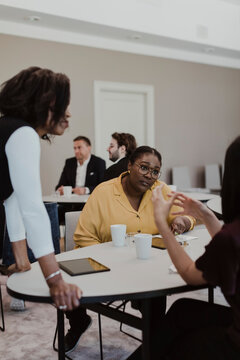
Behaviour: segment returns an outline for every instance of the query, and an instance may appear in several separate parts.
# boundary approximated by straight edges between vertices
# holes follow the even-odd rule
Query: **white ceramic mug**
[[[64,196],[69,197],[71,197],[72,193],[72,186],[63,186],[63,192]]]
[[[134,236],[135,243],[136,249],[137,258],[142,259],[149,259],[151,255],[152,237],[152,235],[150,234],[145,234],[139,233]]]
[[[126,227],[126,225],[124,224],[115,224],[110,226],[111,230],[112,241],[114,246],[119,247],[125,246]]]

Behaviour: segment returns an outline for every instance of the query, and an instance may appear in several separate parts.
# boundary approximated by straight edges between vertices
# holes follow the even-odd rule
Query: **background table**
[[[222,210],[221,197],[217,197],[219,198],[212,199],[208,201],[206,205],[207,205],[208,208],[214,212],[217,217],[221,219],[222,217]]]
[[[194,287],[186,285],[182,278],[177,274],[170,274],[169,269],[171,261],[166,250],[152,249],[152,255],[150,259],[146,260],[140,260],[136,258],[135,247],[125,247],[119,248],[113,247],[112,242],[86,247],[57,255],[57,260],[67,260],[87,257],[91,257],[109,267],[111,270],[107,272],[72,277],[66,273],[62,271],[63,277],[67,282],[76,283],[83,291],[83,296],[80,302],[88,307],[92,304],[110,300],[131,299],[142,299],[145,309],[142,314],[142,327],[137,327],[142,329],[143,339],[143,359],[147,360],[149,351],[149,310],[147,307],[149,299],[156,296],[163,296],[175,293],[179,293],[207,286]],[[12,275],[8,280],[7,287],[8,291],[12,296],[26,300],[31,301],[51,303],[51,299],[49,295],[49,290],[41,272],[39,265],[35,263],[30,271],[23,273],[17,273]],[[206,230],[201,227],[196,227],[193,231],[189,232],[192,236],[196,236],[199,238],[189,241],[189,245],[184,248],[194,260],[200,256],[204,251],[204,246],[209,242],[210,237]],[[63,313],[58,310],[59,338],[60,359],[64,359],[64,351],[63,338],[64,334],[63,321]]]
[[[75,204],[80,203],[86,203],[89,197],[89,195],[81,195],[73,194],[69,197],[67,197],[63,195],[56,195],[55,194],[51,195],[43,196],[43,201],[46,202],[55,202],[60,204],[63,203],[67,204],[66,203],[70,204],[75,203]]]
[[[207,193],[195,192],[191,192],[183,191],[182,193],[187,196],[195,200],[198,200],[202,202],[205,202],[211,199],[219,199],[220,197],[219,195]]]

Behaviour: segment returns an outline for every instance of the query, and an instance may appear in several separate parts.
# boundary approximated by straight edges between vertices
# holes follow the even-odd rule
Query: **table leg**
[[[141,310],[142,314],[142,359],[145,360],[150,360],[150,299],[143,299],[142,302],[142,306]]]
[[[57,318],[58,336],[58,358],[59,360],[63,360],[65,359],[65,355],[64,338],[64,312],[61,310],[57,309]]]

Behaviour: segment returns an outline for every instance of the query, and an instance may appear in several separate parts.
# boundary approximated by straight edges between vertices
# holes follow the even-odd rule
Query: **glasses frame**
[[[161,175],[161,171],[159,169],[159,173],[157,177],[155,177],[157,178],[153,177],[153,171],[157,169],[150,169],[150,167],[146,165],[142,164],[141,165],[136,162],[133,164],[136,164],[138,167],[138,172],[142,175],[147,175],[149,173],[151,174],[151,178],[154,180],[158,180],[159,179]],[[144,166],[148,168],[147,172],[146,173],[142,173],[141,166]]]

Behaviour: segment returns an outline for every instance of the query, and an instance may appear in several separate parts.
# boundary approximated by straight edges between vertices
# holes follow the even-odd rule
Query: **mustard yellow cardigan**
[[[121,178],[123,174],[118,177],[102,183],[95,188],[83,209],[78,221],[74,236],[75,248],[83,247],[100,243],[111,241],[110,225],[115,224],[127,224],[127,232],[138,232],[154,234],[158,234],[159,232],[154,220],[153,209],[151,198],[153,189],[164,182],[156,181],[150,189],[145,192],[139,207],[138,211],[133,209],[123,189],[121,182]],[[180,207],[173,206],[168,217],[168,223],[170,224],[175,216],[171,215],[172,212],[179,211]],[[167,199],[167,194],[171,192],[171,190],[165,183],[162,190],[164,198]],[[194,226],[195,220],[192,216],[187,216],[191,222],[191,230]]]

